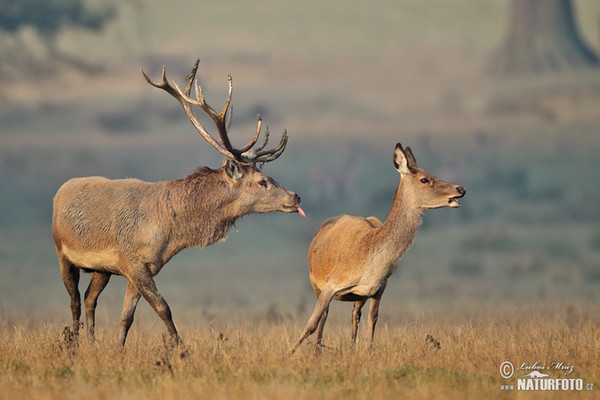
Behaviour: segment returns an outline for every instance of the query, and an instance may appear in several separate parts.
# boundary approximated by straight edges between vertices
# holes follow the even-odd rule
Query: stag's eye
[[[262,179],[257,183],[261,186],[267,188],[268,186],[268,182],[264,179]]]
[[[424,184],[430,183],[429,182],[429,180],[427,178],[423,178],[419,181]]]

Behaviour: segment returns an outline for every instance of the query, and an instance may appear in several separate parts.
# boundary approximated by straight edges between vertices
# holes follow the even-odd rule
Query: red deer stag
[[[259,115],[257,129],[251,141],[241,148],[234,148],[228,136],[231,114],[229,110],[232,92],[232,80],[229,76],[229,94],[221,110],[217,113],[205,100],[201,89],[196,82],[196,100],[189,97],[198,67],[198,60],[187,78],[185,90],[169,85],[164,66],[161,83],[155,83],[142,71],[144,78],[153,86],[164,90],[179,101],[191,122],[204,139],[225,156],[223,166],[216,171],[204,166],[182,179],[160,182],[146,182],[135,179],[110,180],[102,177],[87,177],[70,179],[59,189],[54,199],[52,230],[64,284],[70,296],[74,334],[78,334],[80,322],[81,304],[78,287],[80,270],[92,273],[91,281],[85,293],[84,303],[89,335],[93,339],[97,298],[107,284],[111,275],[123,275],[128,281],[121,317],[120,342],[124,346],[139,298],[143,296],[166,325],[171,337],[176,343],[180,341],[168,304],[157,290],[153,278],[174,255],[187,247],[204,247],[225,239],[229,230],[237,219],[247,214],[279,211],[304,214],[300,206],[300,197],[258,170],[255,164],[269,162],[278,158],[285,149],[288,137],[285,131],[278,146],[270,150],[264,150],[268,140],[268,129],[262,143],[253,149],[260,135],[261,120]],[[215,123],[221,142],[217,142],[205,129],[194,113],[192,105],[199,106]]]
[[[368,299],[372,299],[369,314],[370,336],[372,341],[377,320],[379,304],[389,278],[397,267],[396,262],[411,245],[425,209],[436,208],[447,206],[455,208],[460,207],[459,198],[464,196],[466,192],[464,188],[446,182],[417,167],[413,153],[408,146],[405,151],[398,142],[394,155],[394,164],[401,177],[390,214],[384,224],[374,217],[365,218],[356,216],[343,215],[326,220],[309,246],[308,255],[310,281],[318,299],[314,310],[300,338],[291,350],[292,354],[303,341],[318,328],[317,345],[321,345],[323,331],[331,301],[335,300],[355,302],[352,316],[352,339],[355,343],[362,308]]]

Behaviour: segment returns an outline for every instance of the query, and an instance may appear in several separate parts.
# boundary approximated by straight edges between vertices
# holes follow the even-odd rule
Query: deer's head
[[[247,212],[258,213],[263,213],[276,211],[280,211],[289,213],[298,212],[303,216],[306,216],[300,206],[300,197],[295,193],[286,189],[272,178],[264,174],[253,164],[247,165],[241,164],[234,160],[230,159],[225,159],[222,169],[227,181],[230,186],[230,190],[235,193],[235,197],[239,206]]]
[[[459,208],[461,204],[458,199],[464,196],[466,191],[463,187],[446,182],[422,169],[417,167],[416,160],[409,146],[404,150],[399,142],[396,146],[394,154],[394,166],[401,175],[401,183],[402,187],[405,192],[405,199],[411,202],[414,207],[422,209],[438,208],[447,206],[455,208]]]
[[[261,213],[275,211],[298,212],[305,217],[304,213],[300,206],[300,197],[261,172],[257,166],[277,159],[283,152],[286,146],[288,138],[287,131],[283,132],[280,142],[275,148],[265,150],[269,137],[268,127],[263,137],[263,141],[255,147],[261,134],[262,118],[257,114],[257,128],[251,141],[241,148],[235,148],[229,139],[228,132],[230,127],[232,114],[230,108],[232,93],[232,77],[228,77],[229,89],[227,99],[219,112],[215,111],[205,100],[202,89],[195,79],[199,63],[199,58],[194,65],[190,74],[186,76],[186,85],[183,91],[174,81],[174,87],[169,84],[164,66],[162,73],[162,82],[158,83],[154,82],[142,71],[144,77],[148,83],[169,93],[182,105],[191,123],[205,140],[225,157],[222,169],[225,181],[231,192],[235,194],[239,206],[246,213],[256,212]],[[192,105],[198,106],[213,120],[220,138],[220,142],[211,136],[194,113]],[[195,99],[190,98],[191,90],[195,80]]]

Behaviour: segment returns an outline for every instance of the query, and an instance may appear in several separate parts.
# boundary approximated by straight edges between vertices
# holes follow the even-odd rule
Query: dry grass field
[[[91,343],[82,337],[78,346],[65,342],[60,324],[48,324],[32,328],[4,323],[0,333],[0,398],[11,399],[306,399],[398,399],[530,398],[540,393],[516,391],[516,378],[532,371],[518,369],[523,363],[545,365],[543,372],[554,378],[568,377],[584,380],[584,388],[581,392],[557,391],[545,393],[544,398],[594,398],[600,389],[600,366],[599,362],[600,318],[593,308],[580,305],[560,306],[537,305],[526,307],[479,308],[468,316],[461,312],[436,313],[406,321],[381,320],[373,347],[363,341],[352,347],[349,338],[349,323],[332,323],[325,331],[326,348],[319,351],[311,342],[304,345],[290,358],[286,354],[300,331],[301,323],[286,321],[279,323],[254,321],[216,330],[208,324],[181,328],[184,345],[170,350],[163,341],[161,323],[149,330],[134,329],[123,351],[116,343],[116,327],[99,330],[96,342]],[[499,367],[505,361],[511,361],[517,368],[513,377],[506,380],[500,376]],[[553,362],[574,367],[570,375],[553,367]],[[515,391],[500,390],[504,384],[515,384]]]
[[[58,50],[99,67],[99,74],[88,75],[46,58],[30,29],[15,36],[0,33],[0,64],[14,73],[0,76],[0,399],[437,399],[538,398],[542,393],[517,390],[517,380],[533,371],[585,382],[584,390],[543,392],[543,399],[597,398],[600,387],[600,186],[597,179],[600,168],[600,70],[499,80],[488,75],[488,60],[506,32],[507,0],[291,2],[284,7],[278,1],[209,2],[147,0],[119,2],[119,16],[104,32],[63,31],[56,40]],[[118,323],[126,281],[115,277],[99,299],[97,341],[65,342],[62,332],[70,317],[68,296],[61,279],[50,230],[53,197],[61,183],[75,176],[134,177],[150,181],[180,178],[202,165],[219,167],[222,158],[196,135],[176,102],[146,84],[139,72],[140,66],[156,80],[164,64],[179,84],[197,57],[203,58],[199,76],[212,105],[220,105],[230,73],[235,81],[233,139],[241,144],[254,130],[259,111],[276,135],[287,128],[291,139],[284,155],[264,172],[301,196],[309,218],[278,214],[248,216],[238,223],[224,244],[182,252],[157,276],[157,286],[170,305],[185,345],[169,350],[163,340],[164,326],[143,299],[124,350],[117,345]],[[314,304],[306,259],[308,245],[324,219],[343,213],[386,218],[398,179],[392,164],[393,145],[398,141],[413,148],[420,166],[468,189],[462,208],[427,212],[414,244],[402,260],[385,293],[374,345],[350,342],[350,304],[334,303],[324,335],[326,347],[317,352],[312,336],[291,358],[286,354],[301,333]],[[600,1],[578,0],[578,20],[584,37],[598,51]],[[499,372],[505,360],[515,365],[514,375],[506,380]],[[32,65],[18,68],[10,63],[29,51]],[[349,165],[354,167],[339,190],[338,182]],[[83,292],[90,277],[86,273],[79,288]],[[555,367],[573,366],[569,375]]]

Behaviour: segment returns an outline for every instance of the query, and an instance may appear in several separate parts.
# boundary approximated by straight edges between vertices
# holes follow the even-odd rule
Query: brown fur
[[[412,151],[397,144],[394,156],[394,165],[402,176],[396,192],[391,212],[384,224],[374,217],[365,218],[356,216],[343,215],[326,220],[309,246],[308,257],[311,283],[318,299],[317,304],[300,339],[292,349],[292,354],[303,340],[318,328],[317,344],[321,344],[323,330],[331,300],[354,301],[352,341],[355,341],[362,308],[366,301],[371,298],[371,309],[369,315],[369,321],[372,341],[377,318],[379,303],[388,279],[397,267],[395,263],[411,245],[425,209],[448,206],[457,207],[461,204],[456,199],[466,194],[464,188],[447,183],[417,167]]]
[[[189,97],[199,64],[198,59],[186,79],[185,91],[169,85],[164,66],[161,83],[153,82],[142,70],[142,75],[149,84],[167,92],[180,103],[194,127],[202,137],[225,157],[223,166],[218,171],[204,167],[179,180],[151,183],[133,179],[111,180],[101,177],[72,178],[59,189],[54,199],[52,230],[64,284],[71,298],[74,335],[79,333],[81,306],[78,286],[80,269],[92,273],[92,279],[85,293],[85,308],[89,335],[94,336],[96,300],[113,274],[126,276],[128,283],[121,318],[121,342],[124,346],[140,296],[144,297],[164,322],[173,340],[179,342],[179,336],[173,322],[169,306],[157,291],[153,278],[174,255],[187,247],[204,247],[224,239],[235,220],[247,214],[277,211],[305,213],[300,209],[300,198],[257,170],[255,165],[276,160],[284,151],[288,138],[285,131],[278,146],[270,150],[263,150],[268,142],[268,132],[260,146],[253,148],[260,136],[261,117],[257,115],[257,129],[249,144],[238,149],[233,147],[228,137],[232,83],[229,76],[229,94],[220,112],[216,112],[205,100],[200,86],[196,85],[197,101]],[[214,122],[221,139],[220,143],[211,136],[197,118],[191,105],[199,106]]]
[[[71,297],[71,307],[73,315],[73,331],[78,332],[80,312],[80,301],[78,288],[79,269],[93,273],[92,280],[85,296],[85,306],[89,332],[93,335],[96,300],[111,275],[124,275],[129,281],[121,322],[121,342],[124,344],[140,294],[146,299],[165,322],[171,335],[178,341],[178,336],[167,304],[157,291],[152,278],[178,252],[189,247],[204,247],[225,239],[229,230],[237,219],[250,213],[275,211],[296,212],[300,202],[300,198],[257,170],[254,166],[233,165],[231,160],[218,170],[203,168],[179,180],[160,182],[146,182],[135,179],[111,180],[100,177],[75,178],[68,181],[58,191],[54,200],[52,231],[65,285]],[[235,176],[229,176],[228,167],[236,170]]]

